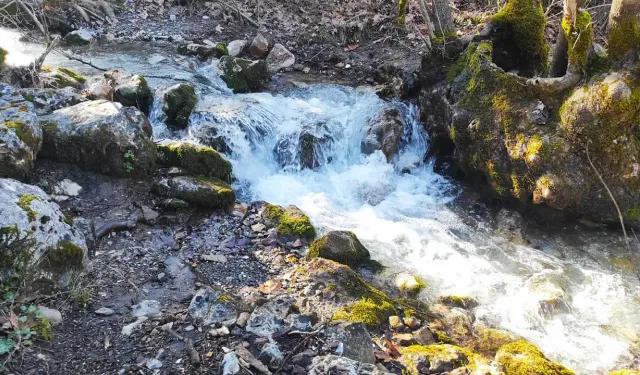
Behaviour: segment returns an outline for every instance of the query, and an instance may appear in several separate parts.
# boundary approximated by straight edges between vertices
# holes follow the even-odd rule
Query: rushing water
[[[461,210],[457,200],[464,188],[434,173],[431,166],[422,162],[429,141],[417,119],[417,109],[413,104],[384,102],[371,92],[332,85],[314,85],[273,95],[264,93],[233,96],[215,74],[215,65],[200,67],[197,74],[183,73],[197,81],[199,101],[188,131],[172,132],[163,124],[159,103],[155,103],[152,118],[156,138],[193,138],[203,130],[214,129],[226,142],[237,181],[235,187],[244,201],[263,200],[283,205],[295,204],[304,210],[321,232],[338,229],[353,230],[370,250],[373,257],[397,272],[408,271],[424,278],[429,286],[420,298],[433,299],[441,295],[467,295],[478,299],[481,304],[476,310],[477,320],[515,332],[536,344],[550,357],[583,374],[604,374],[611,369],[630,365],[634,359],[633,343],[640,327],[640,290],[638,280],[619,265],[628,265],[625,250],[617,234],[571,227],[555,233],[535,233],[537,248],[515,245],[494,233],[495,224],[480,204],[469,210]],[[387,163],[381,151],[368,156],[360,153],[360,144],[365,135],[368,119],[388,105],[396,106],[404,116],[407,124],[400,152],[392,163]],[[150,65],[147,58],[153,51],[133,53],[122,50],[117,60],[132,71],[176,74],[184,69],[185,62],[172,58],[159,67]],[[297,152],[300,133],[311,134],[321,140],[315,151],[321,165],[313,170],[300,168]],[[570,311],[549,316],[540,312],[539,301],[558,296],[569,302]],[[111,52],[97,59],[103,66],[114,60]]]

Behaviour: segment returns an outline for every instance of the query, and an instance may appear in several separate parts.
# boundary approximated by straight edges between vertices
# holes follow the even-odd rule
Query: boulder
[[[178,167],[190,174],[198,176],[204,176],[217,178],[224,181],[230,181],[231,177],[232,167],[230,163],[226,160],[216,151],[208,147],[185,141],[165,141],[157,145],[160,164],[170,167]]]
[[[330,141],[328,137],[319,137],[307,131],[303,131],[298,135],[293,135],[290,137],[279,140],[276,144],[274,150],[275,155],[278,162],[282,167],[295,167],[301,169],[307,168],[311,169],[319,167],[323,163],[320,146]]]
[[[81,90],[84,86],[86,79],[82,76],[66,68],[62,67],[50,68],[52,67],[44,67],[41,71],[40,76],[40,80],[42,87],[47,88],[56,89],[68,87],[71,87],[77,90]]]
[[[267,56],[269,49],[269,44],[265,37],[261,34],[259,32],[253,40],[249,48],[251,55],[257,58],[261,58]]]
[[[162,110],[167,117],[166,120],[167,125],[175,126],[177,128],[182,129],[186,128],[189,122],[189,118],[197,102],[197,98],[194,86],[190,84],[182,83],[170,87],[163,92],[162,97],[163,103]]]
[[[81,233],[68,224],[68,220],[57,204],[52,202],[46,193],[37,187],[21,183],[12,179],[0,179],[0,243],[3,248],[3,259],[0,263],[4,274],[16,267],[22,267],[26,264],[36,264],[49,273],[62,276],[70,271],[80,270],[85,266],[87,249],[84,237]]]
[[[281,44],[275,44],[271,51],[269,53],[266,59],[268,66],[270,72],[274,73],[286,68],[293,66],[295,63],[295,56],[285,47]]]
[[[229,326],[235,323],[238,316],[238,309],[239,303],[234,297],[224,294],[222,291],[210,288],[206,288],[198,291],[191,301],[188,310],[191,317],[199,324],[203,326],[209,326],[217,324]]]
[[[86,102],[54,111],[52,114],[42,117],[42,122],[44,133],[43,156],[58,161],[78,164],[84,168],[107,174],[118,176],[145,176],[154,172],[157,156],[155,147],[150,138],[151,127],[145,115],[137,109],[104,100]]]
[[[178,198],[197,206],[218,209],[225,209],[231,206],[235,201],[236,195],[232,188],[226,183],[216,178],[204,177],[198,177],[180,176],[160,181],[154,185],[155,192],[161,195],[171,198]]]
[[[112,70],[104,73],[105,83],[114,87],[114,93],[113,100],[125,106],[135,107],[142,111],[144,114],[148,115],[153,101],[153,95],[144,77],[140,75],[134,75],[118,70]]]
[[[32,103],[35,109],[37,115],[44,115],[49,114],[58,109],[78,104],[87,100],[87,99],[78,93],[77,89],[70,87],[65,87],[58,89],[48,89],[26,88],[18,90],[19,94],[23,96],[28,101]]]
[[[359,240],[353,232],[345,231],[332,231],[325,234],[320,238],[312,243],[309,249],[308,256],[310,259],[318,257],[333,260],[351,267],[357,267],[370,258],[369,252]]]
[[[91,100],[97,100],[101,99],[113,101],[114,97],[114,88],[110,85],[103,82],[97,82],[90,85],[87,89],[83,90],[83,94],[86,99]]]
[[[231,42],[230,42],[227,47],[228,55],[234,57],[236,57],[242,54],[245,50],[248,44],[248,40],[235,40]]]
[[[366,325],[360,322],[339,322],[332,325],[326,329],[325,334],[329,342],[342,342],[344,349],[343,356],[363,363],[375,363],[375,359],[372,347],[372,339],[367,329]]]
[[[574,375],[574,373],[560,364],[555,362],[549,361],[536,346],[523,340],[521,340],[503,346],[498,351],[495,358],[496,368],[506,375],[529,374],[564,375]]]
[[[496,216],[497,228],[499,234],[515,244],[520,245],[525,245],[529,243],[524,232],[526,224],[522,215],[515,211],[504,208],[502,208]]]
[[[268,70],[267,64],[264,60],[252,61],[236,57],[224,56],[219,60],[218,68],[220,76],[227,85],[230,88],[236,93],[245,93],[258,91],[264,87],[270,79],[270,74]]]
[[[87,29],[79,29],[81,30],[76,30],[69,33],[64,37],[65,42],[69,45],[76,46],[88,45],[95,41],[95,37],[91,31]]]
[[[313,358],[312,364],[309,367],[308,375],[315,375],[338,374],[369,375],[390,375],[393,373],[380,370],[373,364],[369,364],[361,363],[352,359],[335,355],[326,355]]]
[[[207,45],[192,43],[189,44],[178,46],[178,53],[186,55],[197,56],[202,60],[208,60],[214,58],[219,58],[228,54],[227,48],[223,43],[219,43],[212,45]]]
[[[11,86],[0,84],[0,177],[14,177],[19,178],[24,177],[31,168],[42,145],[43,133],[32,103],[26,100]]]
[[[276,227],[278,236],[292,239],[301,238],[311,240],[316,237],[316,232],[309,219],[297,206],[291,205],[283,209],[282,207],[266,203],[261,210],[261,215],[267,225],[271,227]]]
[[[368,124],[366,136],[361,145],[361,151],[366,154],[370,154],[381,149],[388,162],[397,154],[404,130],[405,126],[405,122],[404,118],[398,109],[394,107],[387,107],[370,119]]]

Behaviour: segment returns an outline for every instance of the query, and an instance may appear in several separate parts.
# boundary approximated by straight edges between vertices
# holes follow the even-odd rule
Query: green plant
[[[32,345],[34,336],[40,335],[45,339],[51,339],[51,332],[50,334],[51,325],[48,319],[44,318],[35,305],[21,305],[19,309],[19,316],[12,311],[8,313],[8,316],[3,316],[10,324],[9,330],[2,332],[5,336],[0,339],[0,354],[6,354],[18,349]],[[12,302],[13,298],[10,300],[6,300],[3,302]]]
[[[131,173],[134,169],[132,162],[136,160],[134,153],[130,150],[124,154],[125,161],[126,160],[123,164],[123,166],[125,169],[127,173]]]

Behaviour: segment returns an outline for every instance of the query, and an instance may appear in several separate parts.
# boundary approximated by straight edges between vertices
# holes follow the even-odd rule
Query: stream
[[[121,67],[134,73],[170,76],[189,80],[197,87],[199,100],[187,131],[170,131],[163,122],[159,102],[155,103],[150,117],[156,139],[194,139],[214,129],[228,147],[236,181],[234,187],[242,201],[264,200],[281,205],[295,204],[308,214],[319,232],[342,229],[354,231],[376,259],[396,272],[406,271],[424,278],[428,286],[419,298],[433,300],[443,295],[472,296],[481,303],[475,311],[476,320],[514,332],[539,346],[547,356],[584,375],[605,374],[612,369],[630,365],[638,354],[638,338],[640,323],[640,282],[629,269],[633,264],[619,234],[574,224],[556,230],[526,229],[533,246],[516,245],[497,234],[490,210],[480,204],[461,206],[460,201],[466,190],[462,186],[434,173],[431,164],[422,162],[430,142],[418,119],[418,109],[414,104],[382,101],[370,90],[323,84],[304,85],[278,92],[234,95],[215,74],[215,63],[200,64],[162,49],[141,45],[121,45],[85,51],[83,57],[104,68]],[[390,164],[380,151],[367,156],[360,152],[360,143],[365,136],[368,119],[390,104],[403,114],[407,124],[399,153]],[[15,32],[0,29],[0,46],[9,50],[9,64],[23,64],[32,60],[44,47],[17,41]],[[315,155],[321,165],[313,170],[301,168],[297,152],[300,133],[309,134],[325,141],[316,143]],[[46,64],[66,66],[88,76],[101,73],[52,53]],[[570,305],[565,313],[545,314],[540,308],[540,301],[560,297]],[[173,84],[169,79],[149,79],[151,87],[163,88]]]

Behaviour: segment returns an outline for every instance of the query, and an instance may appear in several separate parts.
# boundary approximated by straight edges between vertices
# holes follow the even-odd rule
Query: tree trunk
[[[428,9],[430,18],[434,25],[436,37],[450,38],[455,31],[451,10],[449,4],[451,0],[431,0],[428,4]]]
[[[640,51],[640,1],[636,0],[613,0],[609,17],[608,34],[608,42],[609,56],[616,62],[627,59],[636,60]]]
[[[561,77],[566,73],[568,61],[568,41],[561,23],[558,35],[554,49],[549,75],[551,77]],[[563,9],[563,19],[567,21],[569,24],[574,25],[576,12],[578,8],[584,6],[584,0],[564,0]]]

